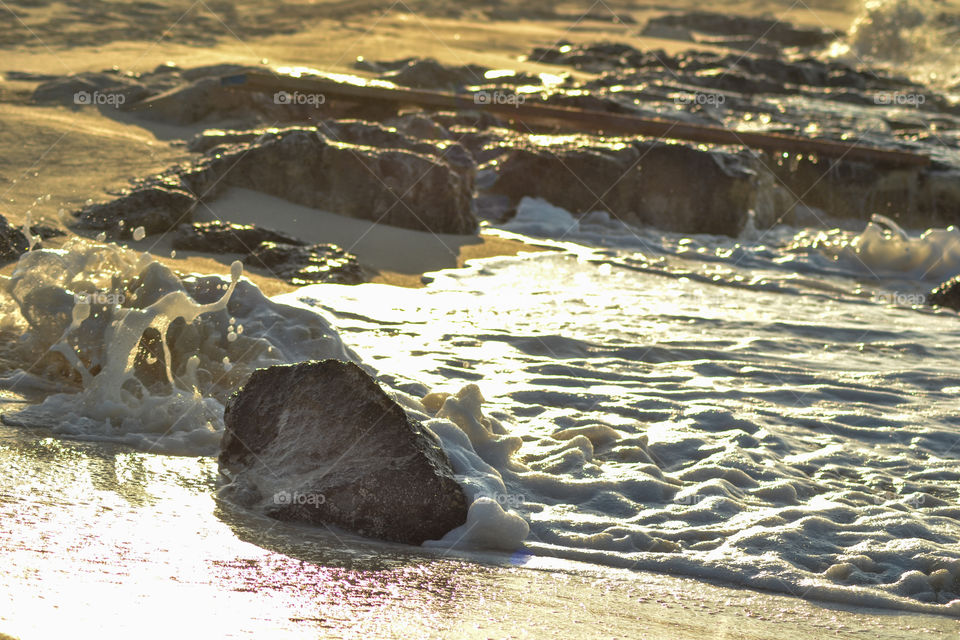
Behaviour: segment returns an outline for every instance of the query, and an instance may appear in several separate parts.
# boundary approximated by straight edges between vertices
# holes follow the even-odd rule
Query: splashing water
[[[7,284],[4,303],[7,319],[3,352],[11,371],[0,382],[7,390],[53,392],[40,404],[2,416],[7,424],[50,428],[56,433],[98,440],[111,440],[170,453],[215,454],[222,429],[223,402],[255,368],[300,359],[327,357],[353,358],[321,315],[272,303],[251,282],[241,279],[242,264],[233,262],[229,280],[219,276],[179,276],[147,254],[79,238],[68,241],[61,250],[37,250],[24,254]]]
[[[897,275],[919,281],[940,282],[960,273],[960,230],[953,226],[929,229],[919,235],[912,236],[887,217],[875,214],[859,235],[837,229],[827,230],[802,230],[793,241],[793,248],[804,246],[812,247],[833,260],[843,263],[844,267],[854,271],[868,272],[880,276]]]
[[[851,63],[873,62],[883,65],[896,65],[895,71],[902,73],[905,69],[913,79],[942,89],[955,84],[960,77],[960,68],[957,64],[954,49],[957,40],[960,36],[960,17],[946,12],[944,8],[931,0],[867,0],[853,23],[846,40],[835,43],[830,52],[832,56],[846,59]]]

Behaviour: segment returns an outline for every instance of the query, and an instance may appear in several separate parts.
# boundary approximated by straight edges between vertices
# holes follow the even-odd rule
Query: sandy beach
[[[83,420],[92,437],[52,424],[82,413],[60,408],[29,426],[0,425],[0,549],[7,565],[0,580],[0,640],[57,637],[168,637],[680,638],[950,638],[958,635],[954,562],[938,559],[919,569],[893,562],[898,542],[858,536],[897,530],[915,559],[928,552],[927,543],[951,546],[957,519],[951,410],[957,382],[944,370],[956,343],[955,313],[898,306],[881,320],[876,291],[920,291],[909,270],[882,271],[895,252],[879,241],[856,259],[887,288],[870,289],[865,271],[831,271],[864,225],[860,219],[826,236],[754,226],[758,213],[733,234],[667,233],[650,224],[616,227],[610,217],[591,224],[536,198],[507,207],[526,227],[489,218],[468,234],[404,228],[293,201],[248,185],[225,182],[192,212],[194,223],[223,222],[272,229],[310,245],[333,243],[354,256],[367,284],[302,284],[248,261],[242,275],[264,295],[244,293],[223,340],[202,335],[194,340],[210,397],[193,387],[179,401],[220,408],[254,346],[236,347],[256,338],[297,355],[320,343],[355,352],[424,412],[426,392],[479,384],[487,403],[475,411],[485,440],[472,441],[478,477],[504,476],[500,486],[530,502],[528,543],[519,550],[415,547],[255,515],[217,496],[223,482],[214,452],[159,454],[175,424],[115,436]],[[240,2],[8,2],[0,35],[0,211],[15,228],[43,225],[65,231],[42,244],[88,266],[123,264],[114,281],[153,283],[130,265],[159,264],[176,277],[219,276],[226,290],[239,252],[176,250],[174,232],[103,238],[124,248],[106,258],[77,242],[76,212],[162,172],[210,158],[188,147],[202,133],[289,125],[216,115],[183,124],[116,109],[37,102],[34,91],[54,77],[116,69],[122,74],[152,74],[159,66],[250,65],[282,72],[299,67],[366,78],[377,76],[361,63],[412,58],[593,82],[603,73],[533,58],[534,48],[616,42],[643,51],[748,56],[750,48],[645,25],[651,18],[704,8],[696,3],[458,3]],[[90,382],[81,372],[46,380],[56,367],[15,331],[44,327],[28,312],[45,297],[9,299],[2,328],[4,365],[30,356],[31,362],[3,370],[0,413],[7,415]],[[775,19],[805,28],[846,31],[861,12],[859,4],[827,0],[806,4],[759,0],[731,3],[716,11]],[[883,571],[862,569],[858,560],[802,556],[810,540],[865,556],[883,546]],[[883,500],[844,486],[845,451],[865,466],[860,476]],[[701,552],[702,565],[648,559],[650,548]],[[113,360],[107,345],[85,346],[81,335],[77,352],[107,372]],[[0,268],[10,290],[29,280],[25,261]],[[887,420],[903,433],[889,443],[864,431]],[[220,439],[209,421],[174,444]],[[828,215],[799,201],[792,202],[789,221]],[[931,258],[919,271],[940,274],[951,278],[952,259]],[[82,324],[71,308],[49,305],[71,331]],[[779,555],[796,551],[789,578],[778,579]],[[178,352],[160,350],[148,362],[172,367]],[[53,258],[30,267],[43,277],[58,271]],[[252,310],[265,297],[294,311]],[[811,304],[776,298],[787,294],[822,305],[823,329]],[[930,530],[903,514],[921,505]],[[782,437],[771,424],[789,413],[791,431]],[[125,376],[134,370],[134,352],[116,360]],[[796,368],[819,357],[827,364],[812,373]],[[837,523],[861,528],[817,538]],[[853,507],[889,509],[882,514],[851,515]],[[77,273],[40,284],[66,287]],[[912,333],[917,322],[929,325],[929,336]],[[949,212],[926,226],[947,227]],[[845,448],[838,434],[863,439]]]

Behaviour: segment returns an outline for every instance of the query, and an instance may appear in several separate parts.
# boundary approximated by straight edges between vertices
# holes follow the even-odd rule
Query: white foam
[[[801,232],[794,241],[795,246],[803,244],[813,246],[824,255],[841,263],[852,272],[880,276],[900,276],[919,281],[940,282],[960,273],[960,230],[953,226],[945,228],[931,228],[920,234],[910,234],[887,217],[875,213],[860,234],[852,234],[838,230],[809,230]]]
[[[509,221],[499,226],[509,231],[544,237],[564,237],[579,230],[580,223],[571,213],[540,198],[524,197],[518,205],[515,217]]]
[[[270,302],[251,282],[241,279],[242,264],[234,262],[229,280],[217,276],[180,278],[149,256],[111,245],[73,238],[61,250],[39,250],[23,255],[7,285],[7,294],[18,304],[19,328],[23,333],[10,355],[13,361],[61,389],[36,406],[2,416],[6,423],[50,429],[59,434],[119,442],[170,453],[211,455],[217,453],[223,426],[223,401],[256,367],[320,357],[353,358],[320,314]],[[148,353],[141,351],[141,338],[149,328],[164,338]],[[25,380],[23,374],[6,377],[7,387],[16,387]],[[175,323],[176,340],[165,339]],[[234,331],[231,318],[247,330]]]
[[[437,273],[429,286],[390,298],[377,285],[307,287],[285,298],[337,309],[337,325],[361,353],[375,357],[381,372],[419,380],[435,393],[410,404],[441,440],[472,503],[469,522],[432,546],[471,544],[508,550],[522,540],[523,553],[696,576],[851,604],[953,614],[960,609],[959,511],[952,503],[960,481],[954,457],[943,455],[956,441],[957,395],[938,391],[960,386],[953,363],[960,354],[955,318],[866,303],[860,297],[835,293],[850,289],[850,269],[811,277],[830,298],[768,291],[747,268],[741,288],[717,287],[678,273],[609,269],[569,254],[557,252],[487,261],[470,269]],[[741,260],[772,270],[781,259],[811,260],[763,247],[735,248],[700,236],[676,245],[708,258],[700,268],[717,270]],[[613,262],[633,256],[608,255]]]

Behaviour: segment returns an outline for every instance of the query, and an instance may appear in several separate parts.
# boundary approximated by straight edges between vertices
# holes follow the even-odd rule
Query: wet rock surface
[[[251,142],[218,148],[193,165],[177,168],[170,175],[160,177],[159,182],[177,182],[190,192],[202,197],[214,197],[222,187],[237,186],[257,190],[295,203],[394,226],[435,233],[468,234],[477,231],[477,221],[472,209],[473,169],[469,156],[454,146],[442,148],[432,147],[434,154],[392,147],[386,148],[343,142],[326,137],[315,127],[267,131]]]
[[[734,35],[753,36],[754,43],[769,43],[786,47],[821,47],[827,45],[836,39],[838,34],[826,29],[796,26],[782,20],[703,11],[690,11],[692,12],[677,13],[651,18],[647,24],[647,29],[661,27],[682,28],[709,34],[728,36]]]
[[[85,72],[52,78],[42,83],[34,90],[33,101],[39,104],[57,104],[75,107],[98,106],[104,113],[131,112],[145,119],[177,125],[189,125],[203,121],[236,120],[252,127],[264,122],[306,122],[317,119],[324,105],[287,102],[277,99],[275,95],[243,90],[221,79],[225,76],[241,74],[246,71],[264,71],[264,68],[232,64],[218,64],[185,69],[172,65],[161,65],[152,71],[137,73],[110,69],[100,72]]]
[[[0,264],[5,264],[18,259],[29,247],[29,243],[23,231],[11,225],[4,215],[0,215]]]
[[[261,243],[244,259],[244,263],[253,267],[267,270],[273,275],[297,286],[318,283],[357,284],[367,281],[367,277],[355,256],[332,244],[318,244],[305,246],[267,241]]]
[[[755,206],[755,176],[743,159],[733,154],[703,153],[688,145],[646,141],[609,141],[605,143],[576,136],[550,145],[537,144],[529,135],[523,142],[517,143],[499,164],[498,177],[490,192],[507,196],[516,204],[525,196],[542,198],[575,214],[606,211],[624,222],[653,226],[672,231],[736,235],[745,225],[748,211]]]
[[[933,290],[927,298],[928,305],[945,307],[960,311],[960,275],[952,279],[945,282]]]
[[[164,233],[172,230],[182,223],[191,222],[193,210],[197,203],[197,198],[183,190],[161,185],[140,187],[111,201],[89,205],[75,213],[80,227],[84,229],[106,232],[109,237],[120,238],[128,238],[136,228],[143,227],[146,234]]]
[[[177,250],[184,250],[218,254],[229,253],[247,254],[251,252],[263,242],[278,242],[290,245],[302,245],[306,243],[285,233],[253,225],[245,225],[214,221],[179,225],[172,238],[172,247]]]
[[[900,169],[841,159],[708,145],[572,133],[556,127],[521,124],[475,109],[409,112],[395,106],[349,104],[338,112],[275,104],[272,94],[238,90],[220,79],[255,67],[222,64],[186,69],[168,63],[140,75],[113,70],[45,80],[35,92],[36,101],[66,101],[78,87],[149,94],[134,112],[148,118],[181,123],[228,117],[235,128],[206,131],[189,140],[189,150],[202,154],[197,160],[141,182],[135,194],[79,212],[85,227],[113,232],[122,219],[125,229],[162,230],[190,205],[183,194],[198,200],[214,200],[227,186],[250,188],[300,204],[379,223],[434,233],[469,234],[478,230],[477,214],[502,221],[524,196],[540,197],[577,214],[603,209],[623,221],[681,232],[737,235],[750,218],[758,228],[798,221],[812,210],[820,218],[868,220],[879,212],[911,228],[956,224],[960,203],[960,110],[948,96],[890,72],[851,65],[816,52],[836,34],[769,19],[696,11],[663,15],[649,21],[648,28],[689,34],[692,50],[670,54],[617,42],[561,43],[532,50],[527,60],[555,66],[555,75],[490,69],[475,64],[446,65],[430,59],[358,60],[356,67],[402,86],[476,94],[482,92],[553,105],[755,132],[780,133],[930,154],[933,161],[928,167]],[[761,35],[765,41],[750,51],[737,50],[736,39]],[[726,38],[726,50],[695,50],[711,38]]]
[[[225,427],[219,463],[231,482],[221,494],[250,508],[260,509],[277,520],[334,526],[368,537],[418,545],[427,540],[438,539],[467,520],[467,501],[435,436],[406,414],[359,366],[334,359],[258,369],[226,405]]]

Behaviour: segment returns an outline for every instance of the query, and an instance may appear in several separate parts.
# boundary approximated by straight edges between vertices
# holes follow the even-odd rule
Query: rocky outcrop
[[[932,291],[927,298],[927,304],[934,306],[945,307],[960,311],[960,276],[957,276],[943,283]]]
[[[128,238],[136,228],[143,227],[146,234],[162,233],[173,230],[182,223],[190,222],[197,199],[185,191],[167,186],[153,185],[136,189],[112,201],[88,205],[76,213],[81,228],[107,232],[108,236]]]
[[[813,27],[798,27],[780,19],[745,16],[704,11],[691,11],[664,15],[652,18],[648,21],[647,28],[658,27],[682,28],[714,35],[737,35],[750,36],[755,44],[768,42],[784,47],[799,47],[808,48],[825,46],[837,38],[837,34],[829,30]]]
[[[283,243],[289,245],[302,245],[306,243],[287,234],[258,226],[237,224],[218,221],[200,223],[184,224],[177,227],[172,239],[172,249],[219,254],[230,253],[249,254],[263,242]]]
[[[164,63],[150,72],[138,73],[130,72],[122,73],[115,69],[98,72],[85,72],[47,79],[34,90],[33,101],[43,104],[59,104],[80,107],[88,106],[111,107],[118,110],[133,112],[146,119],[181,125],[187,125],[206,120],[239,119],[253,126],[260,122],[305,122],[315,119],[322,104],[301,104],[279,100],[272,94],[254,92],[238,89],[229,82],[223,82],[220,77],[239,74],[251,70],[263,72],[264,68],[232,64],[218,64],[186,69]]]
[[[163,180],[178,180],[186,189],[200,197],[214,197],[223,186],[245,187],[283,198],[295,203],[394,226],[436,233],[469,234],[477,231],[477,221],[471,206],[473,191],[473,169],[469,157],[465,152],[440,150],[436,155],[397,148],[382,148],[333,140],[312,128],[293,128],[267,132],[250,142],[219,148],[194,165],[179,169]]]
[[[746,223],[748,212],[754,205],[756,175],[741,156],[717,150],[705,152],[684,144],[670,144],[648,140],[605,140],[580,136],[554,137],[545,145],[529,136],[515,145],[499,163],[497,179],[489,191],[508,196],[516,204],[525,196],[544,199],[575,214],[604,210],[624,222],[655,226],[668,231],[737,235]]]
[[[89,106],[106,106],[121,108],[146,97],[151,91],[133,74],[122,74],[112,69],[102,72],[86,72],[53,78],[42,83],[35,89],[32,97],[35,102],[43,104],[57,104],[76,107]]]
[[[333,244],[318,244],[306,246],[267,241],[261,243],[244,260],[245,265],[265,269],[275,276],[298,286],[317,283],[357,284],[367,281],[365,275],[356,257]]]
[[[467,500],[436,437],[404,412],[358,365],[336,360],[326,360],[258,369],[227,404],[224,418],[226,427],[219,459],[221,471],[230,481],[220,495],[278,520],[335,526],[364,536],[411,544],[438,539],[467,520]]]

